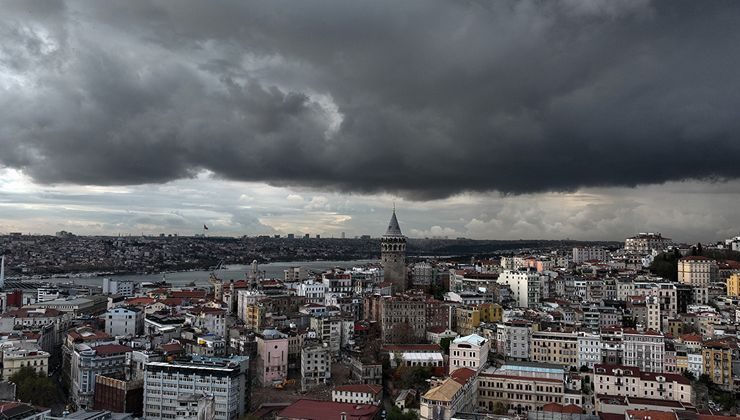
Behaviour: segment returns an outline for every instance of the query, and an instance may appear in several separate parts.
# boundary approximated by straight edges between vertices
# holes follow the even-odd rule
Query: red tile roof
[[[437,344],[390,344],[382,347],[382,350],[390,352],[413,352],[415,351],[432,352],[442,351],[442,348]]]
[[[444,327],[438,326],[436,327],[432,327],[427,329],[427,332],[438,334],[442,333],[446,331],[446,328]]]
[[[182,352],[183,348],[181,344],[179,343],[170,343],[168,344],[164,344],[158,347],[164,352],[167,353],[173,353]]]
[[[121,353],[125,353],[133,351],[131,347],[121,345],[117,344],[104,344],[106,345],[101,345],[94,348],[98,355],[107,355]]]
[[[677,418],[676,414],[672,412],[668,412],[653,410],[627,410],[626,413],[628,418],[636,420],[676,420]]]
[[[305,399],[301,399],[282,410],[278,413],[278,417],[282,417],[290,419],[312,420],[339,419],[344,412],[346,420],[371,420],[376,417],[381,407],[371,405],[342,403],[327,401],[322,401]]]
[[[93,330],[82,334],[77,331],[69,331],[68,336],[72,338],[72,341],[89,341],[108,340],[113,338],[103,331],[97,330]]]
[[[131,305],[149,305],[157,301],[155,300],[157,299],[146,297],[137,297],[135,298],[131,298],[126,300],[126,304]]]
[[[616,375],[615,370],[621,370],[623,376],[634,377],[638,377],[642,380],[651,381],[656,381],[658,376],[664,377],[667,382],[676,382],[685,385],[690,385],[690,381],[684,376],[679,374],[665,373],[643,372],[638,368],[633,366],[612,365],[602,364],[596,364],[594,367],[595,374],[600,375]],[[602,368],[606,372],[599,372]]]
[[[580,407],[576,405],[572,404],[566,405],[564,406],[558,403],[548,403],[543,406],[543,411],[563,413],[572,414],[584,414],[584,410]]]
[[[199,299],[204,299],[206,296],[206,292],[197,290],[188,290],[184,291],[172,291],[168,294],[170,298],[178,298]]]
[[[452,372],[450,375],[451,378],[462,385],[466,384],[471,378],[475,377],[476,371],[468,368],[461,368]]]

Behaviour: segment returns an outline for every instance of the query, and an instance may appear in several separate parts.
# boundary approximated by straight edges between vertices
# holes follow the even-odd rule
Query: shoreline
[[[204,271],[222,271],[223,269],[216,270],[212,267],[197,267],[184,269],[144,271],[85,271],[49,274],[51,273],[15,276],[6,276],[6,281],[47,281],[51,280],[55,282],[66,280],[103,278],[109,277],[111,278],[127,276],[145,276],[162,275]],[[331,262],[362,261],[366,261],[379,260],[379,258],[343,258],[324,259],[309,259],[301,260],[285,259],[257,262],[260,266],[272,264],[287,263],[296,263],[295,266],[299,266],[303,263],[319,263],[324,261]],[[227,268],[236,266],[240,266],[248,269],[251,265],[239,263],[237,264],[224,264]]]

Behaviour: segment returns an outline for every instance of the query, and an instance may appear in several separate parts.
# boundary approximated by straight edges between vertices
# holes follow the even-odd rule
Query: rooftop
[[[371,405],[343,403],[305,399],[300,399],[282,410],[278,414],[279,417],[306,420],[321,420],[329,418],[335,419],[339,419],[344,412],[346,420],[370,420],[376,417],[381,407]]]
[[[376,394],[381,393],[382,389],[379,385],[363,384],[351,384],[349,385],[344,385],[335,387],[333,391],[346,392],[367,393]]]

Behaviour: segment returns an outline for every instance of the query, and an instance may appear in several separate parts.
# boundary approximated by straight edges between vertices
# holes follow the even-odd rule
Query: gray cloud
[[[158,183],[191,177],[205,169],[222,178],[366,193],[387,191],[415,199],[439,198],[464,191],[497,191],[516,194],[544,191],[571,191],[582,187],[629,186],[687,179],[732,179],[740,176],[738,130],[740,55],[734,53],[740,37],[740,4],[729,1],[595,1],[408,2],[284,1],[265,2],[71,2],[50,10],[33,2],[8,3],[0,20],[0,165],[21,169],[39,182],[102,185]]]

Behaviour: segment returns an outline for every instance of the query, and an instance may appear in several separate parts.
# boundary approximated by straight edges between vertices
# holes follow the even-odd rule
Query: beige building
[[[637,398],[660,399],[691,403],[692,393],[692,387],[690,381],[682,375],[678,374],[645,372],[635,367],[615,365],[605,365],[597,364],[594,371],[594,393],[598,395],[615,396],[623,396]]]
[[[707,287],[712,283],[718,281],[718,265],[714,260],[701,256],[687,256],[678,260],[678,282],[698,287]]]
[[[3,378],[6,380],[15,373],[24,367],[32,367],[37,373],[46,375],[48,372],[48,362],[50,354],[44,351],[36,349],[9,348],[3,350]]]
[[[419,414],[421,419],[450,420],[457,412],[464,411],[471,411],[475,408],[477,382],[474,370],[463,368],[452,372],[449,377],[437,385],[433,385],[429,391],[424,394],[421,398]]]
[[[727,337],[723,339],[714,339],[703,342],[701,351],[703,363],[703,372],[709,375],[711,381],[716,385],[725,390],[732,390],[733,386],[733,360],[737,360],[737,357],[740,353],[737,340],[732,337]]]
[[[574,331],[567,332],[545,331],[536,331],[531,334],[530,355],[530,360],[533,362],[563,365],[563,366],[579,368],[578,334]]]
[[[626,238],[624,250],[628,253],[634,253],[645,254],[654,249],[659,251],[662,250],[672,242],[671,239],[662,237],[661,233],[640,233],[630,238]]]
[[[451,373],[460,368],[469,368],[477,371],[481,370],[488,360],[488,356],[490,351],[490,341],[476,334],[456,338],[451,342],[449,350],[449,371]]]
[[[542,411],[544,406],[551,403],[566,405],[574,404],[580,406],[584,403],[580,389],[569,389],[566,383],[566,369],[561,366],[539,363],[520,362],[506,364],[498,368],[491,367],[478,374],[478,394],[477,403],[478,407],[492,411],[501,404],[511,413],[523,414],[532,411]]]
[[[480,325],[481,320],[480,311],[477,307],[471,306],[462,306],[455,308],[456,324],[456,331],[463,336],[469,335],[474,333]]]
[[[740,273],[734,273],[727,279],[726,283],[726,287],[727,291],[726,292],[727,296],[736,297],[740,297]]]

